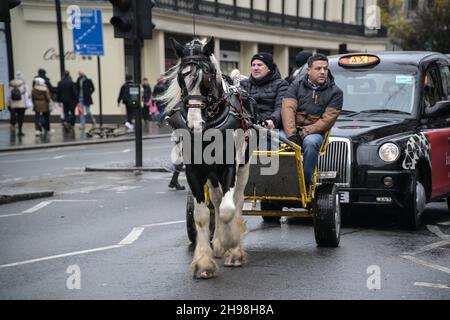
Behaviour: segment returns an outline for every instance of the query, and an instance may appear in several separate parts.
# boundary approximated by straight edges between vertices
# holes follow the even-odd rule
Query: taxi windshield
[[[413,108],[414,95],[415,89],[415,74],[411,74],[391,72],[380,72],[378,73],[361,71],[363,72],[333,72],[335,82],[343,92],[343,110],[358,112],[370,111],[373,112],[388,112],[392,110],[393,113],[411,113]]]

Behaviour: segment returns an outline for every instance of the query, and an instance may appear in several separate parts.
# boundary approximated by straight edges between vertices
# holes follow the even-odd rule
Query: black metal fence
[[[319,20],[275,13],[223,4],[222,3],[200,0],[195,1],[191,0],[156,0],[156,7],[184,13],[192,14],[194,11],[196,15],[214,17],[229,20],[233,20],[251,24],[258,24],[268,26],[306,30],[348,35],[378,37],[386,37],[386,29],[375,30],[377,31],[366,33],[366,26]]]

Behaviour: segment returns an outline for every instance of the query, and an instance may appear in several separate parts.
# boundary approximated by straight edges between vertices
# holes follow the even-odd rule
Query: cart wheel
[[[281,210],[280,206],[272,202],[266,201],[261,201],[260,206],[261,204],[261,211],[262,211],[269,210],[267,211],[276,210]],[[279,223],[280,221],[281,216],[266,216],[262,215],[262,218],[264,222],[271,223]]]
[[[318,246],[338,247],[340,241],[341,225],[341,217],[338,188],[333,184],[325,184],[317,187],[315,191],[315,197],[313,201],[314,223],[314,230],[316,242]]]
[[[195,200],[190,190],[187,194],[186,215],[186,223],[188,239],[195,245],[197,232],[196,231],[194,215],[194,206],[195,208],[194,202]],[[215,216],[213,212],[212,211],[210,218],[210,230],[211,238],[212,240],[214,234],[215,228]]]

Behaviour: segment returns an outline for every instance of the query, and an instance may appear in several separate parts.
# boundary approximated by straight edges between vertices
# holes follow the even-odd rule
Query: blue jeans
[[[86,121],[86,116],[89,115],[90,115],[92,122],[95,126],[96,122],[95,118],[91,112],[90,107],[91,106],[85,105],[81,102],[80,101],[80,105],[81,105],[83,109],[83,113],[84,114],[80,115],[80,123],[81,125],[85,125]]]
[[[324,138],[321,134],[310,134],[312,135],[307,135],[301,143],[303,159],[303,166],[305,179],[307,187],[313,184],[313,176],[315,168],[318,162],[319,152],[323,142]]]

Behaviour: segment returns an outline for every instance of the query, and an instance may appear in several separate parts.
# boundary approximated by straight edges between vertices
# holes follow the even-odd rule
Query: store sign
[[[59,60],[59,55],[58,51],[54,48],[50,48],[46,50],[45,51],[42,57],[44,61],[48,61]],[[74,51],[66,51],[64,55],[65,60],[76,60],[76,55]]]

